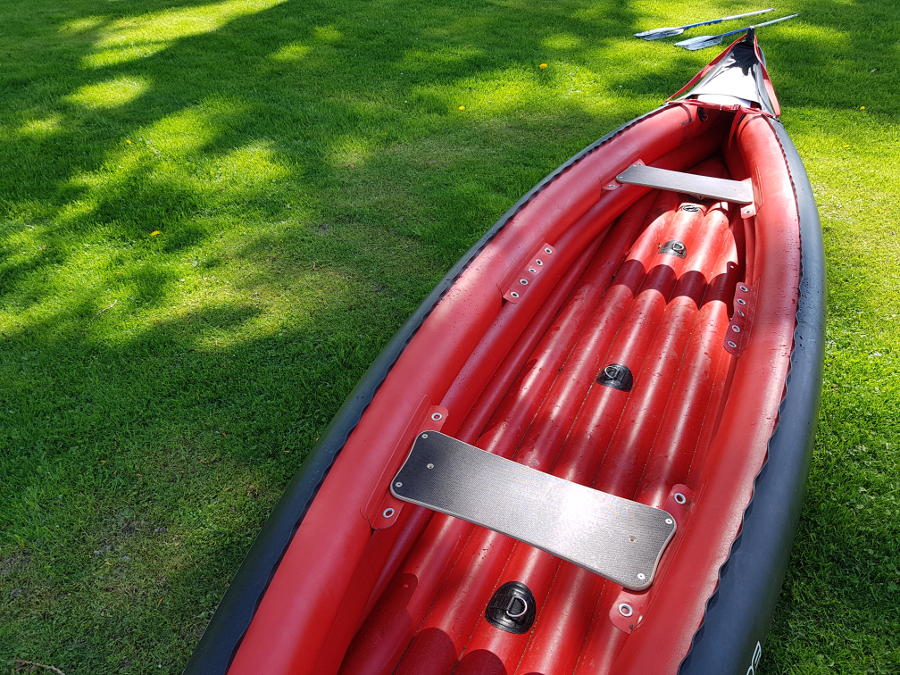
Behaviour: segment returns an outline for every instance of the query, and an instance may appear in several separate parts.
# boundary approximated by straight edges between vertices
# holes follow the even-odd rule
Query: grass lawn
[[[714,55],[630,39],[634,31],[755,9],[761,3],[694,0],[683,2],[464,0],[442,3],[300,0],[33,0],[0,4],[0,415],[0,664],[13,670],[18,659],[54,665],[67,673],[179,672],[269,510],[359,376],[445,271],[507,207],[551,169],[603,133],[656,106]],[[898,6],[894,0],[844,1],[787,0],[778,12],[801,11],[801,19],[763,30],[762,39],[790,133],[806,163],[823,217],[830,303],[822,411],[801,528],[763,664],[766,672],[899,672],[898,597],[898,239]]]

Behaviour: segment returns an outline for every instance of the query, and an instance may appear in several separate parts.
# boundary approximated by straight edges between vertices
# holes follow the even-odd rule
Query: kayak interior
[[[677,494],[687,502],[690,487],[673,493],[673,485],[693,485],[702,471],[725,399],[732,356],[724,349],[736,286],[746,271],[746,236],[738,205],[698,200],[676,192],[654,190],[641,197],[608,228],[588,242],[494,372],[491,381],[454,436],[521,463],[612,494],[662,508]],[[607,618],[621,587],[526,544],[447,516],[419,514],[428,522],[349,647],[342,671],[368,673],[384,652],[385,634],[397,631],[395,604],[413,577],[422,596],[419,627],[402,636],[399,652],[381,662],[399,673],[446,672],[569,672],[581,664],[582,672],[601,672],[610,666],[626,634]],[[496,587],[524,578],[541,611],[542,630],[521,636],[498,630],[482,617]],[[688,173],[721,178],[731,177],[724,159],[718,151],[686,168]],[[639,386],[628,391],[598,382],[598,374],[616,364],[626,367]]]
[[[459,274],[406,345],[344,445],[288,547],[232,662],[232,671],[307,669],[311,672],[490,673],[641,671],[651,643],[663,641],[661,661],[675,668],[686,653],[738,529],[776,419],[789,363],[799,276],[797,210],[781,147],[768,116],[676,101],[636,121],[586,151],[520,204]],[[432,429],[538,470],[667,511],[678,521],[678,531],[662,558],[656,580],[648,590],[634,592],[535,547],[461,520],[396,500],[388,488],[420,430]],[[485,618],[494,595],[513,583],[523,584],[537,609],[532,625],[519,633],[499,628]],[[640,166],[676,172],[681,185],[707,184],[753,197],[724,200],[629,182],[621,175]]]

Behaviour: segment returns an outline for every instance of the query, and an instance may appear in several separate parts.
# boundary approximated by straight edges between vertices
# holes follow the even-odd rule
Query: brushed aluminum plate
[[[699,197],[716,199],[741,204],[749,204],[753,202],[753,189],[747,182],[705,176],[635,164],[629,167],[617,177],[618,182],[640,185],[683,193]]]
[[[454,516],[523,541],[611,580],[630,590],[643,590],[651,584],[658,562],[676,527],[674,518],[665,511],[565,480],[484,451],[439,432],[430,431],[419,434],[406,461],[392,482],[391,491],[396,498]]]

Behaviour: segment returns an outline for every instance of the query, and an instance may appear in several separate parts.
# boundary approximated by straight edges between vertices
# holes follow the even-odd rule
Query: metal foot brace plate
[[[631,590],[642,590],[650,585],[662,552],[676,530],[674,518],[665,511],[574,483],[489,453],[438,432],[431,431],[419,434],[406,461],[392,483],[391,492],[397,498],[466,520],[523,541],[607,578]]]
[[[619,182],[640,185],[683,193],[703,198],[711,198],[741,204],[749,204],[753,202],[753,189],[747,182],[711,177],[657,168],[635,163],[616,177]]]

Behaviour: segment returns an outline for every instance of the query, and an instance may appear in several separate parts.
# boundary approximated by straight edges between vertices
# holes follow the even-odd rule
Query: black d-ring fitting
[[[626,392],[631,390],[633,385],[633,377],[629,368],[621,364],[613,363],[604,367],[596,379],[599,384],[621,390]]]
[[[534,596],[528,587],[521,582],[514,581],[503,584],[491,598],[486,609],[485,616],[486,620],[496,627],[507,632],[518,634],[526,633],[531,627],[535,619],[536,609]]]

